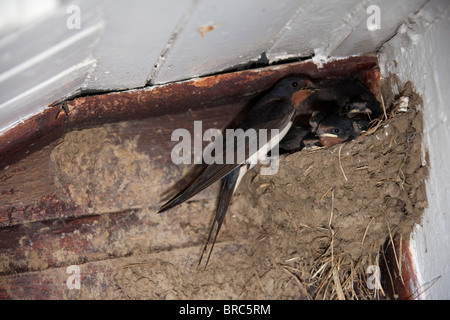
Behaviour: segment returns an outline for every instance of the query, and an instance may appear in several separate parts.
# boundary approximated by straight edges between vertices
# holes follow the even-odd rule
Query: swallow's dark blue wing
[[[231,139],[225,139],[222,149],[222,153],[217,156],[223,158],[223,164],[214,163],[206,165],[202,172],[187,186],[173,197],[160,208],[158,212],[162,212],[182,203],[202,191],[210,185],[224,177],[243,164],[256,152],[251,153],[248,146],[258,146],[258,134],[260,129],[265,129],[269,131],[272,129],[277,129],[281,132],[292,124],[292,119],[295,113],[295,109],[290,105],[282,101],[277,100],[255,105],[243,120],[240,126],[243,130],[254,129],[257,134],[239,138],[235,141]],[[245,154],[244,161],[239,163],[232,159],[227,159],[226,150],[232,148],[236,151],[243,147],[245,148]]]

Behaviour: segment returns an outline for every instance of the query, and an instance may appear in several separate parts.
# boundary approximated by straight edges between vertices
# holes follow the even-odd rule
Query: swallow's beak
[[[358,114],[362,113],[363,114],[371,114],[372,112],[372,110],[366,107],[367,108],[361,109],[363,110],[353,109],[349,111],[349,114],[354,115],[354,114]]]
[[[330,138],[338,138],[338,135],[324,132],[324,130],[322,129],[317,129],[316,134],[316,136],[319,136],[321,138],[329,137]]]
[[[319,137],[323,138],[326,137],[334,138],[338,138],[338,135],[329,133],[321,133],[323,134],[319,134]]]
[[[316,83],[314,83],[310,80],[305,80],[305,82],[304,86],[300,89],[305,90],[310,90],[314,91],[318,88],[317,87]]]

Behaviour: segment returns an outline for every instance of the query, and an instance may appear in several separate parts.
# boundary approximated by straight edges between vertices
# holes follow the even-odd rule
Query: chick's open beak
[[[316,134],[318,136],[321,138],[327,137],[334,138],[338,138],[338,135],[330,133],[325,132],[324,129],[319,129],[321,128],[317,129]]]
[[[367,108],[365,108],[361,110],[357,109],[353,109],[349,111],[349,114],[371,114],[372,112],[372,110],[366,107]]]

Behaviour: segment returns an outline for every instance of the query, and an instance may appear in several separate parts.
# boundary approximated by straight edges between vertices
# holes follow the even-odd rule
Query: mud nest
[[[409,83],[399,88],[399,94],[395,95],[388,90],[392,85],[388,83],[381,87],[386,111],[381,120],[374,122],[373,128],[355,140],[326,149],[299,152],[281,156],[279,172],[275,175],[263,176],[256,169],[245,177],[229,209],[224,227],[207,270],[196,270],[195,264],[199,249],[185,249],[182,253],[192,261],[192,268],[179,268],[169,253],[162,253],[160,258],[127,266],[118,271],[117,280],[127,298],[196,299],[373,299],[386,298],[385,289],[372,290],[367,287],[368,266],[379,266],[383,258],[383,244],[390,241],[395,233],[408,237],[415,223],[419,223],[423,211],[427,204],[424,180],[427,176],[426,155],[422,148],[422,102]],[[200,206],[210,206],[213,214],[213,204],[196,203]],[[206,226],[198,232],[207,234]]]

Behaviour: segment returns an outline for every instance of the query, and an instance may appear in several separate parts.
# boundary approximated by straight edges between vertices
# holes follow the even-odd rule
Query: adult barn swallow
[[[209,242],[215,227],[216,231],[213,246],[221,226],[232,196],[243,176],[249,168],[255,165],[259,156],[270,151],[267,147],[270,143],[270,148],[276,147],[275,141],[281,141],[291,127],[295,113],[301,104],[305,100],[317,89],[317,85],[304,77],[298,76],[292,76],[279,81],[272,90],[262,97],[246,114],[238,127],[245,132],[249,129],[254,129],[257,134],[248,136],[248,144],[245,139],[237,139],[236,144],[234,139],[225,139],[218,156],[225,160],[225,149],[233,148],[235,152],[245,147],[245,154],[244,161],[231,163],[223,160],[223,164],[214,163],[205,165],[200,174],[195,178],[183,189],[175,195],[160,208],[158,213],[163,212],[189,199],[215,182],[223,178],[220,198],[213,223],[208,238]],[[259,135],[261,129],[269,130],[278,129],[278,136],[272,137],[264,146],[258,145]],[[259,148],[248,148],[252,145]]]
[[[273,89],[254,105],[244,117],[239,127],[245,132],[249,129],[254,129],[257,135],[249,136],[248,144],[245,143],[245,139],[238,139],[236,144],[233,139],[224,139],[223,147],[219,156],[225,160],[225,149],[233,148],[236,154],[237,150],[241,150],[244,143],[245,151],[244,161],[240,163],[228,163],[226,161],[222,164],[213,163],[206,165],[200,174],[195,178],[182,190],[174,196],[161,207],[158,212],[163,212],[186,201],[212,184],[227,175],[240,166],[245,163],[253,163],[259,152],[265,149],[268,146],[260,146],[257,151],[249,155],[249,145],[258,146],[259,130],[264,129],[268,130],[275,129],[279,129],[278,142],[285,136],[292,124],[295,111],[305,99],[315,91],[316,87],[311,81],[299,76],[284,79],[277,83]],[[275,137],[272,137],[268,144],[273,141]],[[272,142],[271,147],[276,146]]]

